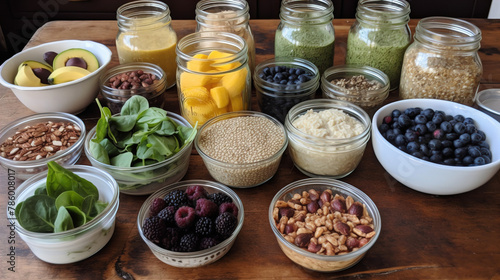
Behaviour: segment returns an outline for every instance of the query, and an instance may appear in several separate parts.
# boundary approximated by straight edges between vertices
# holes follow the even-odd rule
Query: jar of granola
[[[399,93],[400,97],[404,99],[417,98],[428,98],[449,100],[467,105],[472,105],[477,91],[482,74],[482,64],[478,54],[481,38],[481,32],[479,28],[469,22],[459,19],[443,17],[429,17],[421,20],[417,25],[413,43],[408,48],[405,53],[402,70]]]
[[[357,7],[356,20],[350,29],[347,42],[346,64],[363,65],[370,66],[378,69],[385,73],[390,79],[390,90],[396,89],[399,85],[402,63],[404,54],[411,41],[411,33],[408,23],[410,19],[410,4],[404,0],[360,0]]]
[[[232,33],[240,36],[246,41],[248,50],[248,63],[252,73],[255,65],[255,44],[249,21],[250,17],[249,12],[249,6],[246,0],[202,0],[197,3],[195,12],[197,25],[196,32],[201,31],[213,31],[215,32],[220,31]]]

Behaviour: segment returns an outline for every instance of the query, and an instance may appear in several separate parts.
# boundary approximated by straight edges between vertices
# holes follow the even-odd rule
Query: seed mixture
[[[382,88],[383,85],[379,82],[375,80],[368,79],[363,75],[357,75],[347,78],[335,79],[330,82],[337,86],[345,89],[348,93],[356,95],[360,95],[364,93]]]
[[[243,117],[238,117],[222,120],[212,125],[200,133],[199,147],[205,154],[214,159],[229,164],[248,164],[243,167],[239,168],[226,167],[218,165],[210,161],[205,161],[206,166],[213,177],[220,182],[230,186],[239,187],[246,187],[259,185],[272,177],[278,168],[281,156],[277,157],[270,162],[260,163],[258,162],[268,159],[274,155],[282,148],[286,141],[285,134],[282,129],[271,121],[262,117],[247,116]]]
[[[0,145],[0,156],[11,160],[20,161],[25,161],[36,160],[52,156],[58,152],[67,149],[77,141],[80,136],[81,132],[80,128],[76,125],[66,122],[50,122],[42,122],[22,128]]]
[[[311,109],[304,114],[293,121],[293,126],[304,133],[309,135],[327,139],[333,139],[350,138],[360,134],[364,131],[364,127],[361,122],[338,109],[329,109],[316,112]]]

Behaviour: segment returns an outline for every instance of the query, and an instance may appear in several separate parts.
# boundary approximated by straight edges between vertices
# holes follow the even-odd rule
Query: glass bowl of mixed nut
[[[373,201],[362,191],[351,185],[335,179],[325,178],[310,178],[293,182],[282,189],[274,196],[269,209],[269,219],[271,227],[280,247],[287,257],[300,266],[311,270],[323,272],[332,272],[346,269],[358,263],[375,243],[381,233],[381,219],[379,211]]]
[[[47,170],[47,162],[54,161],[62,165],[72,165],[77,162],[81,154],[86,133],[86,129],[82,120],[76,116],[71,114],[59,112],[45,113],[36,114],[21,118],[10,123],[0,130],[0,164],[5,168],[15,173],[16,178],[24,180],[43,171]]]
[[[110,69],[100,77],[100,90],[108,106],[113,114],[119,113],[125,102],[131,97],[135,95],[139,95],[144,96],[152,107],[157,107],[162,108],[165,102],[165,98],[164,94],[167,87],[166,76],[162,68],[154,64],[145,62],[136,62],[132,63],[121,64]]]
[[[323,98],[327,98],[347,101],[359,106],[371,116],[383,103],[388,97],[390,88],[390,84],[388,76],[380,70],[369,66],[349,65],[340,65],[328,68],[323,74],[321,78],[321,86]]]

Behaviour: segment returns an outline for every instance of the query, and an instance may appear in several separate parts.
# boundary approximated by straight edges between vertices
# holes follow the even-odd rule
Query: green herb
[[[48,163],[48,173],[45,185],[44,187],[36,189],[33,195],[17,205],[15,211],[16,217],[20,225],[27,230],[35,232],[49,233],[50,232],[62,232],[83,225],[94,218],[105,209],[108,203],[98,201],[99,195],[97,187],[90,182],[55,163],[52,161]]]
[[[173,156],[184,147],[192,142],[197,132],[196,126],[193,128],[177,124],[176,122],[167,116],[167,111],[160,108],[150,107],[146,98],[136,95],[127,100],[121,110],[120,115],[108,116],[109,109],[100,105],[97,99],[101,113],[101,117],[96,128],[96,134],[89,146],[91,155],[100,162],[120,167],[131,167],[144,166],[164,161]],[[127,173],[122,176],[140,179],[147,183],[159,174],[158,172],[164,173],[166,170]]]

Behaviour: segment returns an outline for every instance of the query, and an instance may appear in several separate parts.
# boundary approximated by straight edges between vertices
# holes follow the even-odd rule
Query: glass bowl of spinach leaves
[[[150,194],[164,186],[181,180],[187,172],[194,139],[197,132],[196,126],[192,127],[188,121],[181,116],[158,107],[150,107],[146,98],[136,95],[127,100],[121,110],[120,114],[111,115],[110,108],[101,106],[97,99],[101,113],[101,117],[96,125],[87,135],[84,146],[85,153],[92,165],[109,173],[117,182],[122,193],[134,195],[145,195]]]
[[[53,161],[48,163],[48,170],[32,177],[21,184],[16,191],[16,207],[8,207],[7,216],[10,222],[14,223],[17,233],[29,247],[35,256],[48,263],[60,264],[73,263],[88,258],[96,253],[106,245],[114,233],[116,215],[119,205],[119,190],[116,181],[107,173],[95,167],[80,165],[62,167]]]

